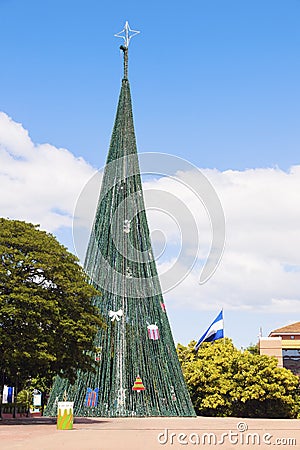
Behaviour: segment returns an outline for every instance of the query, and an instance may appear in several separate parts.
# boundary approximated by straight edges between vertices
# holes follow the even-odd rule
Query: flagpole
[[[224,313],[223,308],[222,306],[222,310],[223,326],[223,339],[224,349],[225,347],[225,327],[224,322],[225,324],[224,317]]]

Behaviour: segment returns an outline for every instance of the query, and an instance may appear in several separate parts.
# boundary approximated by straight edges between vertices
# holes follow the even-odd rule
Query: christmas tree
[[[159,281],[155,261],[153,257],[141,183],[133,120],[130,89],[128,78],[128,44],[133,32],[126,21],[123,38],[126,44],[121,46],[124,56],[124,72],[118,106],[102,183],[99,201],[87,251],[84,267],[90,282],[103,294],[93,299],[107,323],[107,328],[99,330],[96,338],[95,373],[78,372],[76,383],[72,385],[66,380],[56,377],[46,410],[46,415],[56,415],[57,402],[62,400],[65,394],[69,401],[74,401],[74,415],[79,416],[100,416],[104,417],[129,416],[195,416],[194,411],[181,370],[173,340]]]

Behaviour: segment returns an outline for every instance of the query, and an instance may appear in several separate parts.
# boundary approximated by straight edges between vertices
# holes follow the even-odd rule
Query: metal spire
[[[113,36],[118,37],[125,39],[124,40],[125,46],[128,50],[128,48],[130,41],[131,38],[140,33],[140,31],[132,30],[129,25],[128,21],[126,21],[125,25],[122,31],[121,31]]]

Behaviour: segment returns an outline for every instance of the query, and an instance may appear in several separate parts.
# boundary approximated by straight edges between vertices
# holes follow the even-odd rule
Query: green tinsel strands
[[[107,328],[99,330],[95,344],[98,352],[94,355],[95,361],[96,373],[87,373],[79,372],[74,386],[59,377],[56,378],[45,413],[50,416],[55,416],[57,412],[57,402],[62,400],[63,394],[66,390],[69,401],[74,401],[74,415],[79,416],[122,417],[131,416],[191,416],[195,415],[179,363],[160,287],[155,261],[153,256],[144,204],[135,137],[129,82],[127,78],[127,64],[128,48],[121,46],[124,53],[124,73],[116,116],[95,219],[86,255],[84,267],[90,281],[102,292],[102,296],[93,299],[103,317],[107,320]],[[90,401],[88,395],[94,395],[94,400]]]

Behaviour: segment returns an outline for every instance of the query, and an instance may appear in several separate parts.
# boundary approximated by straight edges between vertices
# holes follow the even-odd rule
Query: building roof
[[[281,334],[285,333],[292,334],[296,334],[300,333],[300,322],[295,322],[297,323],[290,324],[286,326],[276,329],[271,332],[269,336],[271,336],[274,334]]]

